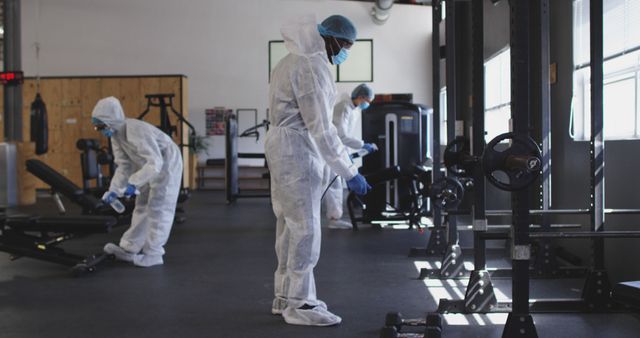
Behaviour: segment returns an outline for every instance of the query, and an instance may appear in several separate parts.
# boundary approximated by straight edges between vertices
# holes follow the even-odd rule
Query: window
[[[510,131],[511,109],[510,111],[511,88],[510,55],[510,49],[507,48],[487,60],[484,65],[485,71],[485,140],[488,142],[499,135]],[[446,98],[447,96],[446,87],[443,87],[440,92],[440,100],[441,144],[447,144],[447,105]]]
[[[333,78],[338,82],[373,82],[373,40],[370,39],[356,40],[356,41],[349,51],[349,56],[343,64],[336,66],[332,66]],[[271,73],[279,61],[288,54],[284,41],[280,40],[269,41],[269,82]]]
[[[447,130],[447,125],[448,121],[447,116],[447,94],[446,87],[442,87],[440,91],[440,113],[440,145],[448,145]]]
[[[606,140],[636,139],[640,137],[640,0],[609,0],[604,2],[603,14],[604,36],[603,52],[604,60],[603,66],[604,76],[603,98],[604,120],[604,135]],[[590,47],[589,0],[574,0],[573,9],[574,82],[570,134],[576,140],[589,140],[590,136]]]
[[[510,49],[507,48],[486,61],[484,66],[485,74],[485,140],[488,142],[499,135],[510,131],[511,109],[510,101],[511,99],[511,71],[510,67],[511,63]]]

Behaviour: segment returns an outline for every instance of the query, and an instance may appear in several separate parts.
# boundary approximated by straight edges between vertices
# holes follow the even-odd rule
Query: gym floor
[[[188,221],[174,227],[167,249],[164,266],[145,269],[111,261],[92,274],[74,279],[64,267],[26,258],[11,262],[8,254],[0,253],[0,330],[2,338],[55,337],[274,337],[377,337],[387,311],[400,311],[406,317],[421,317],[437,308],[437,298],[448,297],[461,298],[467,281],[417,281],[418,268],[430,265],[425,261],[416,262],[406,256],[409,247],[425,245],[427,237],[414,231],[398,230],[376,230],[365,226],[358,232],[323,229],[323,247],[320,262],[316,269],[317,293],[344,322],[339,326],[326,328],[287,326],[281,317],[270,315],[275,257],[273,246],[275,221],[267,199],[243,199],[231,206],[226,205],[222,193],[196,192],[186,206]],[[534,314],[539,337],[640,337],[640,314]],[[506,315],[446,315],[445,337],[500,337]],[[580,295],[581,280],[533,280],[532,297],[574,297]],[[124,228],[118,228],[110,234],[93,236],[68,242],[64,248],[87,254],[100,251],[105,242],[117,241]],[[510,280],[495,280],[500,300],[510,294]],[[38,210],[53,210],[52,199],[39,199]],[[489,261],[492,266],[509,264],[498,255]]]

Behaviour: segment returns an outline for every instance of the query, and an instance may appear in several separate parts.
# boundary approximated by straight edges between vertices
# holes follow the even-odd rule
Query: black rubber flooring
[[[407,258],[408,248],[426,244],[427,235],[407,230],[376,230],[365,226],[358,232],[323,229],[322,254],[316,272],[318,296],[328,304],[330,309],[343,318],[343,325],[328,328],[298,327],[285,324],[281,317],[270,315],[275,257],[273,248],[275,221],[267,199],[244,199],[231,206],[226,205],[222,194],[197,192],[186,206],[188,221],[174,227],[167,249],[164,266],[144,269],[117,262],[106,264],[92,274],[75,279],[65,267],[25,258],[10,262],[8,254],[0,253],[0,337],[155,337],[274,337],[377,337],[387,311],[400,311],[407,317],[420,317],[436,308],[438,297],[460,298],[464,292],[466,281],[417,281],[418,268],[430,263]],[[636,314],[546,314],[534,315],[539,337],[640,337],[640,316]],[[444,337],[500,337],[506,315],[447,315]],[[532,296],[537,297],[567,297],[580,295],[581,280],[532,281]],[[65,245],[68,250],[87,254],[100,251],[105,242],[117,241],[124,228],[111,233],[74,240]],[[510,296],[509,280],[494,282],[500,298]],[[34,211],[51,210],[52,200],[43,198]],[[507,262],[499,258],[491,259],[491,264],[503,265]]]

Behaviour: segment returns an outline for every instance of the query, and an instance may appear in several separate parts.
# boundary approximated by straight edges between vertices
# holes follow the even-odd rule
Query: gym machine
[[[263,120],[259,125],[257,122],[257,110],[253,109],[237,109],[237,115],[242,111],[250,111],[254,112],[256,123],[255,125],[239,134],[238,131],[238,123],[236,115],[229,115],[225,117],[225,185],[226,199],[229,204],[233,203],[239,198],[270,198],[270,192],[264,193],[257,193],[241,192],[238,184],[239,174],[238,159],[260,159],[265,160],[265,168],[266,166],[265,153],[238,153],[238,137],[255,137],[257,142],[260,136],[259,130],[263,128],[268,132],[269,120]],[[262,174],[262,178],[266,179],[270,178],[269,173]]]
[[[192,138],[196,135],[194,126],[184,118],[184,116],[173,107],[173,99],[176,94],[148,94],[144,96],[147,98],[147,107],[138,117],[139,120],[144,120],[144,117],[150,112],[152,107],[158,107],[160,110],[160,125],[156,126],[170,137],[179,136],[178,146],[183,157],[183,150],[186,148],[192,149],[193,145],[191,143]],[[189,189],[184,187],[184,180],[182,180],[178,201],[179,206],[176,210],[177,212],[184,213],[180,205],[185,202],[190,198],[190,193]],[[172,125],[169,115],[169,110],[174,114],[177,119],[178,126]],[[185,144],[185,134],[184,125],[187,125],[189,132],[188,144]],[[183,222],[185,218],[180,216],[179,223]]]
[[[110,182],[110,178],[115,170],[114,158],[109,149],[101,146],[99,140],[95,139],[79,139],[76,143],[77,149],[81,151],[80,158],[82,171],[83,187],[85,191],[93,192],[95,196],[101,197],[106,190]],[[104,175],[101,168],[106,164],[109,169],[109,175]],[[93,185],[90,183],[94,181]]]
[[[351,193],[346,200],[354,230],[358,230],[358,223],[409,223],[410,227],[420,227],[420,218],[429,208],[425,205],[422,197],[425,187],[431,184],[431,167],[427,159],[428,151],[427,136],[431,127],[430,122],[431,109],[425,106],[402,101],[390,101],[386,102],[374,102],[367,110],[367,114],[362,114],[363,138],[365,142],[375,144],[380,150],[364,158],[361,172],[368,180],[372,179],[376,181],[371,191],[361,198]],[[394,167],[399,167],[395,176],[382,174],[392,172]],[[359,211],[361,215],[355,216]],[[415,144],[420,144],[416,149]]]

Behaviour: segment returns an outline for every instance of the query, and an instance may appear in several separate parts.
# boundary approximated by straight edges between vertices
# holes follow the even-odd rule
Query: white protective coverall
[[[91,116],[97,118],[116,131],[111,138],[116,169],[112,178],[109,190],[121,196],[128,184],[134,185],[140,192],[136,199],[130,227],[122,236],[120,246],[128,252],[135,254],[142,252],[144,256],[161,257],[165,252],[163,247],[167,241],[172,227],[183,171],[182,158],[178,147],[169,136],[156,127],[146,122],[135,119],[126,119],[120,102],[114,96],[99,100]]]
[[[339,137],[330,117],[335,100],[336,90],[331,73],[324,42],[317,29],[315,17],[311,15],[300,18],[283,26],[281,32],[289,53],[277,64],[272,73],[270,88],[270,127],[265,140],[265,153],[271,175],[271,188],[273,209],[277,218],[275,246],[278,264],[275,274],[275,297],[272,311],[276,314],[281,313],[287,323],[309,325],[324,325],[317,322],[295,318],[297,309],[305,304],[326,309],[326,305],[317,299],[313,270],[319,258],[321,235],[320,216],[323,175],[325,161],[333,171],[348,181],[358,173]],[[282,304],[287,305],[282,313]]]
[[[354,105],[351,95],[344,93],[339,99],[333,110],[333,123],[343,144],[350,149],[359,150],[365,145],[364,141],[360,139],[352,137],[354,126],[354,120],[356,120],[356,110],[361,110]],[[333,183],[327,192],[323,200],[325,205],[327,218],[331,220],[338,220],[342,218],[343,212],[343,180],[339,177]],[[324,171],[324,179],[327,184],[331,182],[335,175],[329,166],[325,166]]]

